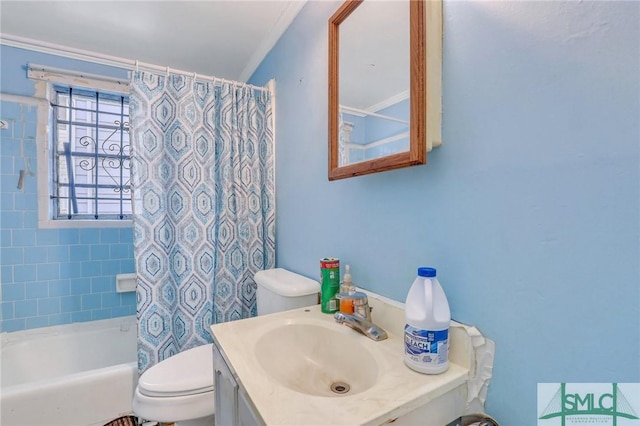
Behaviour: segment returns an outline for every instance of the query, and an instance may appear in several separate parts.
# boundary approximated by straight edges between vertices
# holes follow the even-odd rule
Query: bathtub
[[[136,343],[137,328],[135,316],[117,318],[0,334],[0,375],[0,425],[5,426],[100,426],[122,415],[131,414],[132,397],[137,384]]]

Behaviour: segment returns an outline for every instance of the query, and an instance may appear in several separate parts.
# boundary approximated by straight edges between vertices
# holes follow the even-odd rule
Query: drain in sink
[[[330,387],[332,392],[336,393],[337,394],[344,394],[350,391],[350,385],[344,382],[333,382]]]

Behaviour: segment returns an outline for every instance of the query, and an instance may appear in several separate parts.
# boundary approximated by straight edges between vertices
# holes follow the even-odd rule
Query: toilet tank
[[[262,315],[308,306],[318,304],[319,300],[320,284],[316,281],[282,268],[275,268],[256,272],[254,277],[257,287],[257,314]]]

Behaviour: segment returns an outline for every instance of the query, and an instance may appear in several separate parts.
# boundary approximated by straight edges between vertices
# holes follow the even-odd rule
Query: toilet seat
[[[144,395],[139,392],[139,388],[135,389],[132,406],[133,412],[141,418],[165,423],[172,423],[186,421],[201,418],[206,418],[213,415],[215,410],[214,397],[214,391],[192,395],[169,397],[152,397]]]
[[[213,391],[213,381],[212,344],[208,344],[187,350],[168,358],[146,370],[140,377],[138,383],[138,390],[140,394],[150,397],[174,397],[194,395]]]

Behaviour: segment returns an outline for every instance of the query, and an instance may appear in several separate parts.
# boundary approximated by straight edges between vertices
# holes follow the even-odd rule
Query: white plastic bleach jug
[[[428,374],[438,374],[447,370],[449,365],[448,356],[449,342],[450,310],[446,296],[436,277],[436,269],[427,267],[419,267],[417,276],[410,289],[406,299],[405,308],[406,323],[405,328],[405,354],[404,361],[407,366],[418,372]]]

